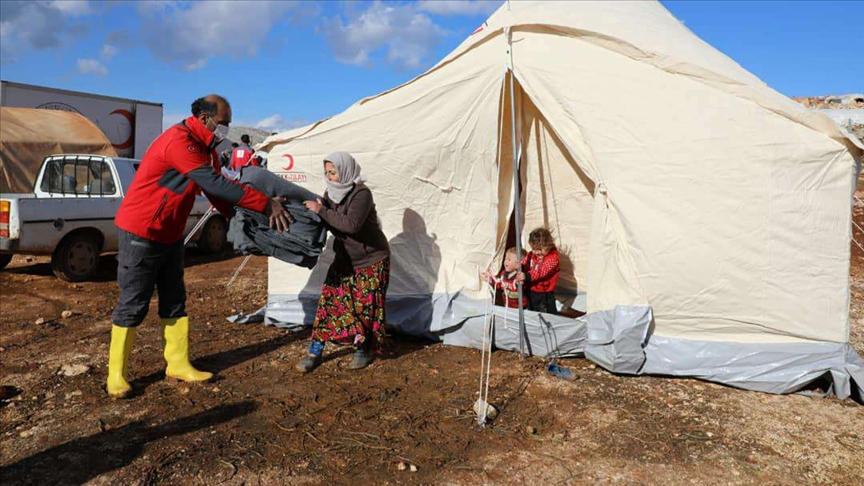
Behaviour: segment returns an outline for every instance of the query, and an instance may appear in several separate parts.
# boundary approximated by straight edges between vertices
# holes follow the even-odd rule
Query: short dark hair
[[[217,103],[208,100],[204,97],[196,99],[191,106],[192,115],[196,117],[203,113],[205,113],[211,116],[215,116],[217,112]]]
[[[248,134],[245,134],[241,135],[241,141],[246,144],[250,144],[251,142],[250,136]]]
[[[232,142],[231,145],[233,148],[238,148],[239,146],[239,144],[235,142]]]
[[[534,248],[540,248],[548,250],[555,246],[554,240],[550,231],[545,228],[541,227],[533,230],[529,235],[529,244]]]

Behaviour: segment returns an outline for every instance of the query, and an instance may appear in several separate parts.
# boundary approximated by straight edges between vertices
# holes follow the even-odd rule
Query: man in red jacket
[[[223,138],[231,121],[231,107],[225,99],[217,95],[209,95],[192,103],[192,116],[165,131],[148,148],[114,221],[119,229],[118,282],[120,289],[119,302],[113,313],[107,388],[110,397],[127,397],[131,389],[126,377],[127,364],[136,329],[146,316],[154,287],[158,293],[158,311],[162,322],[165,344],[166,376],[188,382],[208,381],[213,374],[195,369],[189,361],[189,321],[185,310],[184,257],[183,233],[196,197],[202,190],[220,214],[231,215],[234,205],[268,214],[271,225],[281,231],[288,227],[290,218],[279,199],[271,199],[259,192],[228,180],[220,175],[219,162],[214,149]]]
[[[251,137],[247,134],[243,134],[241,137],[241,144],[233,150],[231,157],[230,169],[234,171],[238,171],[244,167],[250,165],[259,166],[258,159],[253,157],[255,152],[251,147]]]

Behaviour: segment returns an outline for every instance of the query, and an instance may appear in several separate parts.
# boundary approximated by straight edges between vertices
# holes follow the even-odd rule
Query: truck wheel
[[[0,254],[0,269],[4,268],[9,264],[12,259],[13,255],[11,254]]]
[[[227,242],[227,223],[221,216],[212,216],[204,226],[197,246],[206,253],[211,254],[216,254],[223,251]]]
[[[86,234],[71,235],[63,240],[53,252],[51,262],[52,270],[57,277],[68,282],[78,282],[87,280],[94,274],[97,268],[100,249],[99,240],[92,235]]]

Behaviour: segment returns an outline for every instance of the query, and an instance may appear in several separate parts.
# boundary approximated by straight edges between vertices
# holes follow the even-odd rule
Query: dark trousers
[[[113,323],[122,327],[136,327],[146,318],[154,288],[158,291],[158,310],[160,318],[174,318],[187,316],[185,308],[186,294],[184,279],[184,246],[182,240],[169,244],[163,244],[151,241],[119,229],[118,236],[118,282],[120,289],[119,301],[112,315]]]
[[[529,299],[529,309],[533,311],[556,315],[558,314],[554,292],[530,292]]]

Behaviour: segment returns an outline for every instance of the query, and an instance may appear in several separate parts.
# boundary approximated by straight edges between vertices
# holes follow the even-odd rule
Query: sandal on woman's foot
[[[362,349],[355,350],[354,356],[352,361],[347,367],[352,370],[357,370],[362,369],[370,365],[374,360],[373,354]]]
[[[295,366],[296,370],[302,373],[306,373],[310,372],[322,363],[322,356],[307,354],[304,358],[299,361]]]

